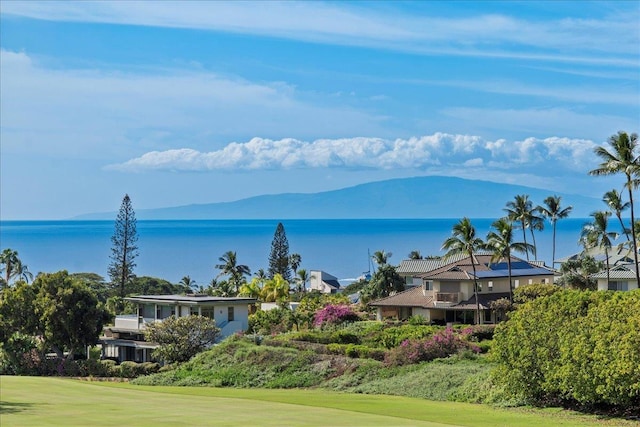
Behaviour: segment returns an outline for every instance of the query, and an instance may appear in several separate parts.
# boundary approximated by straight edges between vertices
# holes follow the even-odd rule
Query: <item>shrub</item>
[[[424,325],[428,323],[425,317],[421,315],[413,315],[408,319],[408,323],[411,325]]]
[[[348,305],[336,305],[330,304],[317,311],[314,317],[314,326],[319,327],[323,327],[341,324],[350,321],[357,321],[359,318]]]
[[[613,405],[623,408],[640,408],[640,290],[625,292],[581,291],[565,290],[546,297],[542,297],[521,306],[514,312],[509,320],[496,328],[492,355],[498,363],[497,377],[511,395],[539,402],[554,400],[574,401],[584,405]]]
[[[343,344],[360,344],[360,338],[355,334],[351,332],[344,330],[340,330],[332,333],[330,337],[331,342]]]
[[[467,339],[471,341],[478,341],[489,340],[493,339],[495,329],[495,325],[475,325],[468,327],[464,328],[461,332],[463,336]]]
[[[406,340],[398,347],[388,352],[384,362],[388,365],[403,365],[433,360],[437,358],[444,358],[457,353],[463,350],[472,350],[479,353],[479,348],[468,343],[461,339],[459,335],[454,333],[452,329],[447,329],[434,335],[430,338],[426,340]]]

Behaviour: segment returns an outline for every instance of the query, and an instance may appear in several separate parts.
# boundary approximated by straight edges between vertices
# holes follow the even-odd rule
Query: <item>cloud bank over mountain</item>
[[[593,148],[598,145],[589,140],[554,137],[542,139],[530,137],[520,141],[508,141],[504,139],[489,141],[478,136],[437,133],[432,135],[394,140],[362,137],[306,141],[290,138],[275,140],[256,137],[245,143],[233,142],[219,150],[204,152],[188,148],[152,151],[122,163],[108,166],[109,169],[124,171],[167,170],[178,171],[245,170],[272,170],[302,168],[384,169],[407,168],[427,170],[436,166],[439,170],[463,167],[484,169],[552,171],[565,170],[578,171],[584,169],[584,164],[594,164]]]

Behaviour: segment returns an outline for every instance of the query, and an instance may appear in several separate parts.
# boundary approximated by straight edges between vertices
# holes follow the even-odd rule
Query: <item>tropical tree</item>
[[[263,280],[267,279],[267,275],[263,268],[259,268],[254,274],[255,277],[259,279]]]
[[[113,236],[111,237],[112,245],[110,258],[111,262],[108,268],[109,275],[113,284],[119,288],[120,297],[125,297],[125,286],[134,276],[134,269],[136,265],[133,260],[138,256],[136,221],[135,213],[129,195],[125,194],[118,214],[115,223],[115,228]]]
[[[306,269],[301,269],[297,271],[297,276],[298,292],[304,292],[306,288],[306,284],[310,279],[309,273],[308,273]]]
[[[12,278],[20,278],[28,282],[28,279],[32,279],[33,275],[29,273],[27,268],[20,259],[17,251],[7,248],[0,254],[0,270],[4,275],[4,284],[8,286]],[[26,275],[26,277],[22,276]]]
[[[544,206],[539,206],[538,209],[541,214],[551,222],[553,228],[552,247],[552,268],[555,268],[556,238],[556,225],[558,220],[568,217],[568,216],[572,209],[572,205],[565,208],[561,208],[561,197],[554,195],[555,196],[550,196],[544,199]]]
[[[408,258],[412,260],[419,260],[423,258],[419,250],[413,250],[408,254]]]
[[[218,281],[214,277],[211,281],[207,290],[207,294],[214,296],[223,297],[229,297],[236,296],[238,292],[234,285],[229,281],[226,280]]]
[[[446,239],[442,245],[442,249],[447,251],[444,257],[447,257],[459,254],[464,254],[470,258],[472,266],[474,281],[474,293],[476,305],[476,323],[480,324],[480,309],[478,295],[478,288],[476,270],[475,264],[476,262],[474,254],[485,247],[485,243],[480,238],[476,237],[476,230],[469,218],[465,217],[452,227],[452,236]]]
[[[603,262],[597,260],[592,256],[586,254],[582,254],[575,259],[571,259],[561,264],[560,271],[561,275],[556,282],[560,286],[583,290],[596,290],[597,286],[597,281],[590,276],[606,268]]]
[[[276,274],[281,275],[284,280],[289,281],[291,280],[291,273],[289,251],[289,246],[284,227],[282,223],[278,223],[271,246],[271,250],[269,258],[268,278],[274,278]]]
[[[601,176],[620,174],[624,174],[626,179],[625,186],[628,192],[629,198],[631,223],[632,241],[635,265],[638,266],[638,249],[636,232],[633,226],[635,219],[633,195],[633,191],[638,185],[638,176],[640,173],[640,160],[637,155],[638,141],[638,136],[636,133],[628,134],[620,130],[616,135],[609,137],[608,141],[611,151],[604,146],[596,147],[594,151],[597,156],[602,160],[599,167],[590,171],[590,175]],[[635,267],[636,279],[637,283],[640,283],[640,269]]]
[[[263,285],[265,279],[254,277],[250,282],[246,282],[240,287],[238,295],[241,296],[254,298],[258,299],[261,297]]]
[[[607,277],[607,285],[609,286],[610,279],[609,250],[611,249],[613,240],[617,239],[619,233],[608,231],[608,219],[612,212],[604,211],[598,211],[591,214],[593,221],[584,225],[581,234],[581,240],[586,248],[591,248],[598,247],[603,249],[605,253]]]
[[[619,221],[622,229],[628,241],[632,240],[631,239],[628,226],[626,227],[622,219],[622,212],[630,207],[630,202],[623,202],[621,193],[614,189],[607,192],[603,195],[603,201],[607,206],[611,212],[615,214]]]
[[[507,202],[505,210],[510,220],[519,223],[523,233],[523,242],[527,244],[526,233],[526,229],[530,227],[534,209],[532,202],[529,199],[529,195],[516,195],[513,201]],[[527,261],[529,261],[529,251],[526,254]],[[534,246],[534,251],[533,255],[536,256],[535,249],[535,244]]]
[[[301,263],[301,255],[296,253],[290,255],[289,259],[289,263],[293,272],[295,277],[297,275],[297,271]]]
[[[272,279],[268,279],[263,285],[261,295],[261,299],[266,302],[272,302],[281,301],[285,299],[289,296],[289,282],[284,279],[280,274],[276,274]]]
[[[400,292],[405,290],[405,282],[401,276],[397,272],[394,266],[387,264],[382,264],[373,275],[368,283],[362,288],[361,295],[361,300],[365,303],[369,301],[385,297],[390,295],[394,292]]]
[[[180,362],[185,362],[198,353],[208,348],[213,345],[216,339],[220,334],[220,328],[217,327],[214,320],[207,317],[196,315],[191,315],[177,318],[172,316],[161,322],[149,323],[145,329],[145,338],[149,341],[158,343],[160,345],[153,352],[153,356],[169,363]]]
[[[385,250],[380,250],[382,251],[376,251],[372,256],[372,260],[380,267],[387,265],[388,261],[388,259],[392,256],[392,252],[385,252]]]
[[[525,253],[531,250],[531,245],[521,242],[515,242],[513,235],[513,225],[508,219],[503,218],[493,222],[492,227],[496,230],[488,232],[486,247],[493,252],[492,258],[492,262],[506,259],[508,269],[509,291],[509,302],[513,302],[512,272],[511,263],[511,256],[512,252],[516,252]]]
[[[218,278],[225,275],[229,277],[228,281],[235,289],[236,293],[241,285],[246,282],[245,275],[250,275],[250,270],[248,266],[237,263],[237,254],[233,251],[228,251],[219,258],[220,264],[214,266],[221,271],[218,276]]]
[[[187,276],[182,277],[178,284],[183,286],[187,292],[193,289],[197,289],[195,280],[191,279],[189,275],[185,275]]]

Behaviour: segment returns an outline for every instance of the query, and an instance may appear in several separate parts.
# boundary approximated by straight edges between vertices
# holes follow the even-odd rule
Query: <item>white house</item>
[[[316,290],[327,294],[331,293],[335,293],[340,292],[341,286],[336,277],[327,273],[323,271],[315,270],[310,270],[310,290]]]
[[[192,315],[200,315],[213,319],[221,330],[221,340],[239,331],[246,331],[248,327],[249,306],[257,301],[253,298],[237,297],[214,297],[206,295],[141,295],[124,299],[138,305],[136,314],[116,316],[114,326],[105,327],[104,335],[101,339],[103,357],[113,359],[119,362],[126,361],[146,362],[151,360],[151,352],[159,345],[144,340],[144,329],[147,324],[161,321],[171,316],[182,317]]]
[[[638,289],[638,285],[636,277],[636,273],[633,262],[629,263],[620,263],[610,268],[608,277],[606,269],[590,276],[590,277],[597,280],[597,290],[607,290],[628,291]],[[609,282],[607,282],[607,278],[609,278]]]

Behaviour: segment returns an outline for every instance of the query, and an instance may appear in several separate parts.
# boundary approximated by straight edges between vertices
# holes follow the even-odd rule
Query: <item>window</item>
[[[191,307],[190,312],[191,315],[199,315],[199,308],[197,307]]]
[[[514,282],[514,287],[517,288],[518,288],[520,283],[519,284],[519,279],[515,279]]]
[[[489,292],[493,291],[493,281],[488,281],[488,290]]]
[[[533,279],[528,279],[528,283],[529,285],[533,284]]]
[[[482,282],[477,282],[477,290],[478,292],[482,292],[483,288],[482,286]]]
[[[232,306],[230,307],[228,307],[228,317],[227,319],[229,322],[234,321],[234,307]]]
[[[542,281],[543,284],[549,284],[549,280],[548,278],[544,278]]]
[[[212,307],[203,307],[201,311],[201,315],[208,318],[213,319],[214,319],[214,317],[215,309]]]
[[[628,282],[624,281],[611,281],[608,286],[608,290],[621,291],[627,291],[628,289]]]
[[[427,290],[433,290],[433,282],[429,280],[425,280],[424,283],[424,289]]]

